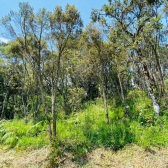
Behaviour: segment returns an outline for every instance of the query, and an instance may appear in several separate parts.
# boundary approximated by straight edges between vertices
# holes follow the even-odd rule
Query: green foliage
[[[49,140],[48,135],[46,138],[46,134],[41,134],[38,136],[34,137],[30,137],[24,136],[18,140],[17,146],[15,147],[22,149],[32,148],[33,149],[41,148],[45,146],[49,145],[49,141],[48,138]]]
[[[81,107],[81,102],[84,97],[85,91],[83,88],[74,88],[76,89],[72,89],[68,92],[71,92],[68,94],[70,94],[68,103],[74,112],[75,111],[76,111],[80,109]]]
[[[120,119],[124,117],[124,108],[121,106],[117,107],[111,108],[113,109],[109,111],[111,120],[113,120]]]
[[[152,113],[153,115],[152,103],[149,97],[147,97],[145,93],[143,91],[137,90],[132,90],[134,91],[130,91],[127,95],[127,99],[126,102],[129,112],[130,110],[131,115],[135,117],[136,116],[150,114]]]
[[[84,103],[81,111],[72,113],[68,118],[60,117],[57,122],[57,138],[53,141],[49,158],[51,167],[58,166],[60,162],[67,157],[67,152],[70,152],[73,156],[73,160],[78,161],[85,156],[87,152],[91,151],[93,147],[109,147],[114,150],[117,150],[124,147],[127,144],[133,143],[142,146],[146,149],[152,146],[168,146],[168,116],[165,115],[158,117],[153,116],[153,108],[149,105],[150,101],[144,93],[142,98],[142,92],[135,91],[128,94],[127,104],[129,109],[134,109],[135,115],[133,115],[129,118],[124,116],[124,110],[122,106],[116,107],[117,106],[108,107],[109,111],[110,124],[107,124],[105,116],[104,105],[101,99],[97,99],[96,101],[89,101]],[[14,147],[21,149],[33,148],[33,149],[42,147],[49,144],[49,138],[44,130],[48,128],[43,121],[35,122],[29,122],[25,124],[24,120],[15,120],[8,121],[2,120],[0,123],[0,137],[1,143],[7,145],[9,148]],[[144,111],[140,110],[139,106],[141,106]]]
[[[78,141],[80,142],[76,141],[75,142],[74,146],[73,144],[71,148],[73,155],[73,159],[79,161],[81,157],[82,158],[83,158],[87,152],[88,153],[90,150],[90,144],[88,142],[84,141]]]
[[[163,136],[167,133],[166,123],[168,123],[167,117],[165,116],[157,118],[153,117],[153,110],[150,99],[143,93],[138,91],[133,91],[135,92],[129,93],[127,101],[128,107],[127,107],[131,113],[131,118],[124,118],[124,110],[122,106],[118,107],[113,107],[109,108],[109,113],[110,123],[111,124],[107,125],[105,117],[105,113],[104,109],[103,104],[100,100],[95,101],[91,101],[82,106],[84,107],[81,112],[72,114],[70,118],[66,120],[59,120],[57,125],[58,127],[58,136],[62,139],[69,139],[73,141],[77,144],[80,142],[87,142],[89,148],[96,146],[103,146],[110,147],[115,150],[117,150],[123,147],[129,143],[135,143],[144,147],[149,146],[165,146],[168,142]],[[162,131],[159,130],[162,128]]]
[[[46,129],[46,125],[43,125],[42,122],[37,122],[39,123],[34,124],[31,121],[26,124],[24,120],[19,120],[13,119],[15,120],[6,121],[4,120],[0,122],[0,143],[7,145],[9,148],[17,146],[15,147],[17,147],[25,149],[25,148],[29,147],[36,148],[41,147],[49,143],[48,141],[49,141],[46,136],[46,132],[44,132],[44,129]]]
[[[9,146],[9,148],[13,147],[17,144],[18,138],[19,137],[9,137],[5,140],[4,144]]]
[[[150,124],[143,125],[137,121],[132,121],[134,122],[130,123],[130,130],[134,136],[134,143],[138,143],[137,144],[145,147],[158,146],[167,146],[168,144],[167,137],[168,139],[168,128],[167,126],[168,122],[168,118],[165,116],[158,118],[154,121],[153,120],[153,125],[149,123]]]
[[[32,136],[30,137],[37,136],[42,130],[43,132],[43,126],[40,124],[43,122],[40,122],[34,125],[29,128],[26,134],[28,136]]]

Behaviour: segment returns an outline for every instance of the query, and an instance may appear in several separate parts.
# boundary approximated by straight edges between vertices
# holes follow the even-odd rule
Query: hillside
[[[165,110],[164,115],[158,118],[153,116],[153,108],[152,110],[150,99],[144,95],[142,98],[141,92],[138,91],[134,92],[130,92],[126,101],[132,114],[130,117],[125,117],[123,107],[108,106],[110,123],[106,124],[105,112],[103,107],[103,103],[101,99],[84,103],[81,110],[72,114],[67,117],[65,113],[61,112],[58,114],[57,131],[58,132],[57,137],[54,141],[53,145],[50,144],[46,122],[41,117],[41,121],[33,121],[31,118],[27,124],[23,119],[15,119],[7,121],[3,119],[0,123],[0,138],[2,147],[1,148],[1,157],[0,162],[2,166],[14,166],[20,164],[37,167],[39,165],[45,166],[50,165],[66,167],[70,165],[77,167],[80,165],[83,167],[108,167],[127,167],[131,166],[139,167],[140,165],[143,167],[152,167],[165,166],[168,162],[167,158],[168,136],[168,118]]]
[[[0,30],[5,31],[0,33],[0,161],[0,167],[72,167],[142,167],[168,167],[167,153],[168,145],[168,42],[168,0],[109,0],[105,2],[101,0],[84,2],[78,9],[79,2],[73,0],[69,3],[65,0],[41,3],[31,0],[18,3],[18,7],[15,6],[17,2],[10,3],[6,0],[1,4],[11,8],[10,12],[2,12],[0,20]],[[103,5],[96,10],[96,5]],[[94,6],[91,12],[87,10]],[[82,16],[83,11],[86,16]]]

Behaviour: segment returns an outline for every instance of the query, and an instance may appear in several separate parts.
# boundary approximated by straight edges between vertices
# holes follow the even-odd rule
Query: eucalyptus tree
[[[2,18],[1,23],[6,29],[9,36],[10,36],[15,39],[18,43],[17,48],[17,54],[22,58],[23,66],[24,64],[25,73],[27,70],[27,63],[30,63],[32,71],[36,70],[38,78],[38,82],[40,87],[41,92],[41,96],[43,107],[44,114],[46,115],[49,128],[50,136],[50,140],[52,135],[50,124],[50,119],[48,116],[46,106],[44,85],[45,87],[44,80],[44,74],[43,70],[44,62],[47,60],[45,52],[46,47],[46,43],[44,40],[46,31],[47,31],[49,19],[49,12],[47,12],[45,8],[39,10],[38,14],[34,14],[33,9],[28,3],[19,3],[19,12],[15,12],[11,10],[9,14],[6,16]]]
[[[156,0],[152,2],[151,1],[153,8],[154,12],[154,16],[151,20],[149,24],[148,22],[144,28],[143,35],[143,37],[146,44],[147,44],[151,51],[153,56],[156,63],[156,68],[159,74],[158,77],[158,81],[160,81],[160,89],[163,94],[164,92],[164,88],[165,86],[163,74],[161,66],[160,53],[159,48],[161,44],[165,42],[162,42],[162,41],[164,34],[162,21],[163,17],[163,11],[161,7],[164,1],[162,0]]]
[[[52,41],[52,43],[54,46],[52,50],[52,52],[55,48],[55,51],[56,55],[53,54],[51,59],[52,59],[51,75],[52,95],[52,106],[53,126],[53,135],[56,136],[56,119],[55,104],[56,94],[58,87],[58,82],[60,75],[61,69],[60,65],[62,57],[67,53],[68,53],[68,50],[72,49],[77,47],[77,42],[82,32],[83,23],[82,22],[80,14],[73,4],[71,7],[69,4],[67,4],[64,12],[62,9],[62,7],[58,6],[56,6],[54,11],[50,16],[50,28],[51,32],[49,36]]]
[[[108,43],[103,40],[106,38],[106,35],[104,34],[102,29],[98,28],[98,26],[97,26],[92,23],[91,23],[87,26],[86,30],[86,34],[85,36],[89,53],[87,60],[88,59],[90,63],[92,71],[96,73],[97,71],[97,74],[100,80],[100,84],[103,95],[103,98],[105,109],[107,123],[109,124],[109,118],[107,104],[106,85],[107,80],[105,80],[107,70],[107,66],[106,66],[110,56],[111,56],[111,51]]]
[[[114,47],[112,48],[114,48],[112,60],[111,59],[112,63],[111,71],[112,69],[112,74],[116,74],[116,76],[113,75],[112,82],[114,82],[116,86],[118,94],[121,100],[123,107],[124,107],[125,115],[129,115],[129,113],[126,107],[125,94],[124,96],[124,84],[123,79],[125,79],[129,80],[129,76],[130,76],[128,72],[130,68],[128,59],[129,61],[131,54],[131,52],[128,47],[129,40],[130,40],[127,35],[123,35],[122,32],[123,30],[119,27],[115,28],[117,29],[111,28],[110,30],[110,34],[108,35],[109,45]],[[119,87],[118,88],[117,83],[119,83]],[[125,90],[127,90],[126,85],[125,88],[126,88]],[[119,88],[121,89],[118,89]]]
[[[27,24],[30,20],[29,17],[32,13],[33,9],[26,3],[19,3],[19,5],[20,9],[18,13],[11,10],[9,14],[7,16],[3,17],[1,21],[1,25],[4,26],[7,32],[8,37],[15,39],[17,38],[19,43],[23,46],[19,49],[22,53],[21,56],[23,62],[23,66],[25,66],[26,65],[25,58],[26,51],[25,50],[27,47],[27,42],[26,44],[28,32],[29,30],[29,26],[27,26]],[[21,36],[23,37],[23,39],[18,37]],[[24,113],[25,111],[25,105],[22,106],[24,106]],[[24,100],[23,99],[23,104],[24,104]],[[26,67],[23,68],[26,69]]]
[[[147,61],[146,61],[142,51],[145,44],[142,39],[143,30],[147,23],[148,23],[155,17],[154,14],[153,4],[154,3],[150,4],[146,1],[139,1],[133,0],[125,1],[127,0],[122,1],[118,0],[109,0],[109,5],[104,5],[101,9],[100,11],[96,10],[92,12],[92,17],[94,21],[99,20],[105,20],[104,16],[107,17],[111,18],[113,22],[113,26],[122,28],[122,33],[126,34],[131,40],[127,44],[130,45],[130,49],[136,52],[136,54],[139,59],[139,63],[141,66],[145,80],[145,81],[147,88],[149,94],[153,103],[154,110],[157,115],[159,115],[159,105],[157,101],[156,96],[153,91],[151,84],[150,78],[147,65]]]

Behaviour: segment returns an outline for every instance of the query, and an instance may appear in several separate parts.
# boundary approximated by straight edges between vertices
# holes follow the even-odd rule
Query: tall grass
[[[122,106],[108,106],[110,122],[110,124],[106,124],[106,120],[104,106],[102,100],[100,99],[93,101],[88,102],[82,105],[82,110],[65,117],[66,116],[57,117],[57,135],[59,142],[57,140],[56,142],[59,149],[60,140],[62,141],[60,146],[64,147],[60,150],[70,150],[76,155],[84,155],[85,152],[89,151],[92,147],[99,146],[109,147],[115,150],[117,150],[125,146],[126,144],[133,143],[146,147],[155,146],[164,146],[168,145],[168,118],[166,114],[157,118],[152,114],[154,114],[152,105],[150,99],[143,93],[139,91],[129,92],[126,99],[127,108],[130,112],[131,116],[130,118],[124,116],[124,110]],[[47,127],[45,123],[41,122],[35,123],[33,121],[29,121],[26,125],[23,120],[15,120],[7,121],[4,120],[0,121],[0,142],[11,147],[23,148],[24,149],[29,147],[33,148],[37,148],[42,147],[49,144],[49,138],[46,131]]]

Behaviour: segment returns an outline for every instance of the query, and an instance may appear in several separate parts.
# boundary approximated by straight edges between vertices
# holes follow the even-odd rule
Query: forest
[[[112,165],[108,166],[105,161],[104,165],[98,164],[96,166],[87,164],[87,155],[95,149],[100,148],[109,149],[115,152],[122,150],[129,145],[143,148],[143,152],[153,153],[155,148],[165,150],[168,146],[168,58],[167,54],[168,50],[168,42],[167,38],[168,28],[168,2],[165,0],[109,0],[108,4],[104,4],[101,9],[93,9],[90,15],[92,21],[84,27],[81,14],[75,6],[67,3],[66,7],[56,6],[52,12],[44,8],[40,9],[35,13],[33,7],[27,2],[20,2],[18,11],[11,10],[9,14],[1,18],[0,25],[5,29],[6,33],[0,33],[11,40],[8,43],[0,42],[0,49],[0,150],[7,151],[19,151],[34,150],[49,149],[47,160],[48,167],[65,167],[64,162],[71,157],[71,162],[76,164],[76,167],[113,167]],[[4,164],[0,158],[0,167]],[[105,154],[101,154],[101,157],[106,158]],[[145,167],[150,167],[152,161]]]

